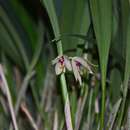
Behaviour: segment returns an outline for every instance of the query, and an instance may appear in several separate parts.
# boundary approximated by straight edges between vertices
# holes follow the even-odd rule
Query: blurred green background
[[[130,4],[129,0],[66,0],[0,0],[0,63],[3,67],[5,76],[8,83],[17,122],[19,130],[65,130],[67,129],[65,121],[63,95],[59,76],[56,76],[54,69],[52,65],[52,61],[60,52],[59,45],[62,44],[63,54],[70,56],[74,56],[87,57],[90,62],[98,66],[90,65],[95,73],[92,75],[86,72],[82,77],[83,83],[81,87],[78,82],[76,82],[72,73],[68,71],[65,75],[67,84],[67,90],[69,97],[70,104],[72,125],[74,130],[129,130],[130,126],[129,107],[130,89],[129,85],[130,67]],[[2,84],[3,81],[0,81],[0,130],[14,130],[6,91]]]

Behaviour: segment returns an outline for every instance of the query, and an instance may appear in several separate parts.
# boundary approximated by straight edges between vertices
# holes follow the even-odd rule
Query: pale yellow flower
[[[72,57],[71,60],[72,67],[76,81],[79,81],[80,85],[82,84],[81,74],[81,70],[82,68],[86,68],[89,72],[90,73],[92,74],[93,73],[89,65],[88,64],[83,58],[79,57]]]
[[[56,75],[58,75],[66,71],[66,67],[70,72],[72,69],[71,63],[68,57],[64,55],[60,55],[62,56],[59,56],[51,62],[53,63],[51,64],[55,65],[55,69]]]

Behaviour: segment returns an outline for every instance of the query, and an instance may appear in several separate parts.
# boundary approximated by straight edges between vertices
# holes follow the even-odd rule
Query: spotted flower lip
[[[66,71],[66,67],[69,71],[72,71],[72,68],[71,63],[68,56],[62,55],[61,55],[57,57],[52,61],[53,66],[54,65],[55,65],[55,69],[56,75],[58,75]]]
[[[93,74],[93,73],[90,67],[86,61],[84,61],[86,60],[80,57],[72,57],[71,60],[72,67],[73,71],[76,81],[79,81],[80,85],[82,84],[82,81],[80,73],[81,71],[81,67],[88,69],[89,73]]]

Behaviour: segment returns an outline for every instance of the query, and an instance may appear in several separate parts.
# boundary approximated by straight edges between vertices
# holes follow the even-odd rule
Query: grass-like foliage
[[[129,83],[130,75],[130,0],[0,0],[0,130],[83,130],[130,130],[130,87]]]

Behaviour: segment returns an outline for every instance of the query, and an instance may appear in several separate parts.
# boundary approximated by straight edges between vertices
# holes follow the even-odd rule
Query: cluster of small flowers
[[[69,57],[65,55],[60,55],[62,56],[59,56],[52,61],[52,64],[55,65],[55,69],[56,75],[58,75],[62,73],[66,72],[66,69],[70,71],[73,71],[75,79],[77,80],[75,81],[79,81],[80,85],[82,84],[81,75],[81,69],[84,68],[88,69],[89,73],[93,74],[93,73],[90,67],[86,61],[84,61],[86,60],[80,57]]]

